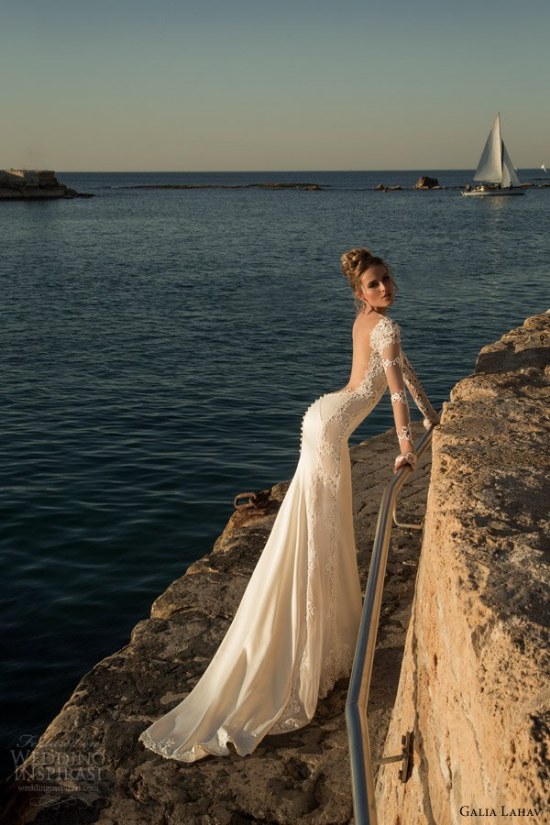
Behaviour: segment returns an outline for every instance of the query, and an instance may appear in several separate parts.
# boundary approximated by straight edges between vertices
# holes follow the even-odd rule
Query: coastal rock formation
[[[18,786],[11,795],[2,822],[68,825],[81,823],[148,825],[241,825],[248,823],[346,824],[353,818],[348,747],[344,716],[347,682],[343,679],[320,705],[312,724],[292,734],[267,737],[250,757],[209,758],[191,766],[165,759],[143,748],[137,736],[149,723],[181,700],[199,679],[225,632],[263,546],[287,486],[284,482],[258,496],[256,508],[236,511],[210,554],[196,562],[155,601],[150,618],[137,624],[127,647],[103,660],[84,677],[18,773]],[[398,683],[405,633],[409,619],[420,540],[420,532],[394,528],[379,630],[370,702],[371,746],[375,758],[381,754]],[[382,489],[391,476],[396,447],[395,431],[391,430],[352,449],[355,525],[363,587],[366,579]],[[425,509],[430,465],[427,455],[407,484],[398,512],[402,521],[419,522]],[[418,436],[422,425],[414,425]]]
[[[426,189],[439,188],[440,184],[437,178],[428,176],[421,176],[418,180],[415,185],[415,189]]]
[[[455,825],[468,816],[492,816],[499,823],[513,810],[523,824],[549,822],[548,791],[550,787],[550,707],[548,690],[550,593],[549,500],[550,458],[548,448],[550,413],[550,313],[533,317],[480,352],[475,373],[456,384],[433,439],[433,463],[423,544],[398,693],[384,752],[398,754],[403,733],[414,732],[413,772],[406,783],[399,781],[396,765],[386,764],[379,771],[376,793],[380,824],[389,825]]]
[[[94,197],[90,194],[79,193],[58,181],[54,171],[19,170],[11,169],[7,171],[0,170],[0,200],[54,199],[59,198]]]

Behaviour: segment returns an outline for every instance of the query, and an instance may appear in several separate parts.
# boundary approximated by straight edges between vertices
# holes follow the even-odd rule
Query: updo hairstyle
[[[347,278],[353,292],[355,300],[355,304],[358,311],[362,310],[364,306],[363,302],[356,296],[361,286],[361,278],[365,271],[372,266],[384,265],[391,277],[391,273],[385,261],[380,257],[373,255],[371,251],[367,248],[354,248],[344,253],[341,257],[341,266],[343,275]]]

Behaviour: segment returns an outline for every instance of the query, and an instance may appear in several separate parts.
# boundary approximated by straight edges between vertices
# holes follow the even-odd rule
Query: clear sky
[[[137,170],[302,170],[475,168],[496,111],[501,111],[504,137],[514,164],[522,168],[550,164],[550,0],[0,0],[0,168],[17,167],[96,171]]]

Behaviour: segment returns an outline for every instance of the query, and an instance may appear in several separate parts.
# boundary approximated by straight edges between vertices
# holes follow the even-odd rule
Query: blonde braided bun
[[[361,287],[361,278],[365,271],[372,266],[381,265],[386,266],[389,272],[387,265],[383,259],[375,255],[367,248],[354,248],[344,253],[341,257],[341,266],[343,275],[347,278],[355,297],[357,309],[364,307],[362,303],[357,297],[357,293]]]

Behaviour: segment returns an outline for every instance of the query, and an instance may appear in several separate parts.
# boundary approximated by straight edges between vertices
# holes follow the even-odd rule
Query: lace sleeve
[[[385,372],[391,396],[392,407],[396,431],[400,446],[403,455],[407,454],[413,446],[410,422],[410,416],[402,368],[402,357],[400,339],[400,329],[396,322],[385,316],[377,324],[372,333],[371,340],[372,347],[378,352]]]
[[[416,373],[404,352],[401,349],[403,378],[409,392],[419,410],[424,418],[424,425],[427,429],[433,424],[439,423],[439,416],[432,406],[428,398]]]

